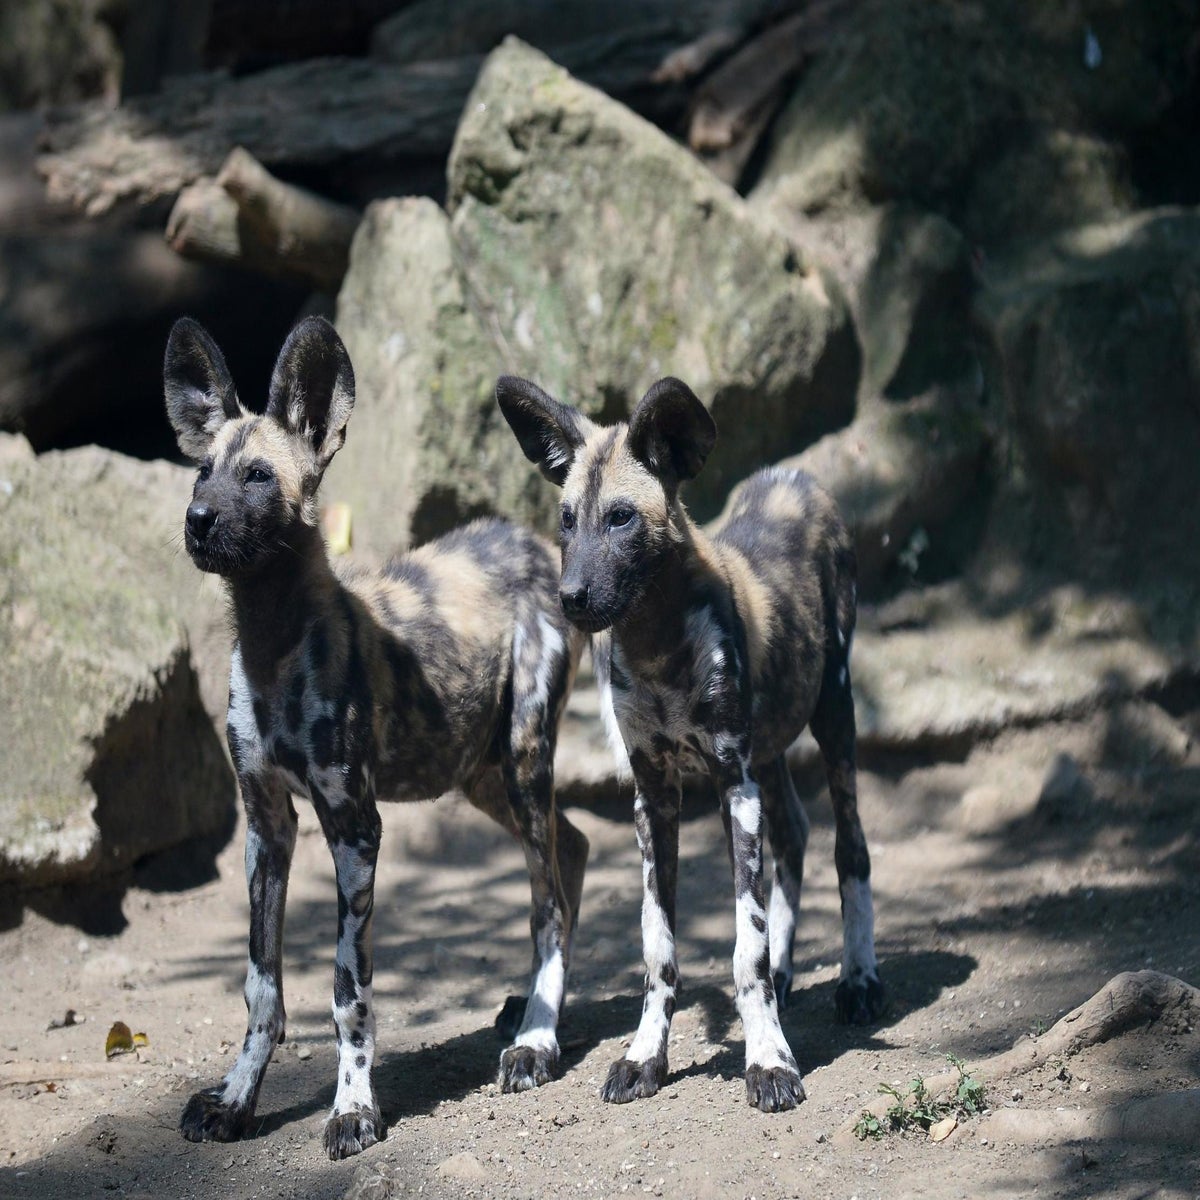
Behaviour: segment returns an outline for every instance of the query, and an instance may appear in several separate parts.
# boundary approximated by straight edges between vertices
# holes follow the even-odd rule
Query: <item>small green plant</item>
[[[1037,1017],[1030,1029],[1030,1036],[1034,1038],[1040,1037],[1047,1032],[1048,1026],[1042,1018]]]
[[[879,1092],[893,1099],[881,1118],[864,1108],[852,1131],[861,1140],[880,1138],[889,1132],[919,1131],[927,1132],[932,1125],[950,1116],[961,1118],[978,1115],[985,1106],[985,1088],[983,1082],[967,1072],[965,1061],[951,1053],[946,1058],[959,1074],[953,1097],[941,1101],[929,1093],[924,1077],[916,1076],[904,1092],[890,1083],[879,1084]]]

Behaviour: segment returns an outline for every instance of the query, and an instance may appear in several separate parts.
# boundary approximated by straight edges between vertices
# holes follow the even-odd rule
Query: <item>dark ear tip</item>
[[[211,336],[200,322],[189,316],[182,316],[175,321],[170,330],[167,341],[167,348],[168,354],[182,350],[187,347],[212,342]]]
[[[495,396],[500,403],[515,400],[529,396],[534,386],[526,379],[512,375],[504,374],[498,377],[495,387]]]

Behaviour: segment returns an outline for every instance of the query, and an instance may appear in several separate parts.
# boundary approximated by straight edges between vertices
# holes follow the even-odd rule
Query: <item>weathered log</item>
[[[361,60],[326,59],[302,62],[234,80],[221,73],[171,79],[160,94],[138,98],[112,111],[92,104],[48,115],[39,167],[51,195],[94,215],[122,204],[143,207],[167,204],[186,185],[205,175],[214,175],[233,146],[242,145],[269,170],[298,172],[327,169],[366,157],[378,165],[445,155],[478,64],[464,61],[399,69],[390,64]]]
[[[483,57],[469,56],[403,66],[368,60],[325,59],[293,64],[236,80],[219,73],[170,80],[161,94],[136,98],[115,110],[88,105],[47,115],[39,166],[52,200],[68,202],[93,217],[117,207],[154,208],[168,205],[182,188],[203,176],[214,176],[230,149],[240,144],[271,172],[311,177],[352,164],[357,171],[403,173],[404,165],[444,159]],[[618,96],[652,119],[668,121],[681,114],[687,94],[680,88],[650,82],[661,58],[678,44],[674,37],[654,40],[618,33],[580,40],[558,55],[568,68],[593,85]]]
[[[380,24],[371,39],[372,53],[395,62],[406,63],[489,52],[507,35],[517,36],[559,60],[557,48],[589,37],[617,32],[670,38],[677,49],[717,29],[731,29],[743,34],[791,7],[783,0],[606,0],[600,3],[565,3],[561,0],[420,0]]]
[[[788,91],[788,87],[812,56],[825,44],[838,19],[849,10],[849,0],[812,0],[804,10],[765,30],[734,53],[705,80],[693,99],[688,131],[688,144],[722,179],[734,184]]]
[[[167,224],[166,237],[172,248],[185,257],[233,264],[270,275],[294,280],[323,291],[335,293],[346,271],[351,241],[360,218],[357,211],[275,178],[245,150],[239,147],[230,153],[215,180],[204,177],[181,191]]]

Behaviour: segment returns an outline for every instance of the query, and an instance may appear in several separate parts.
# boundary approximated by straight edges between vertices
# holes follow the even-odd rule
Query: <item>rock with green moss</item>
[[[802,447],[851,417],[860,359],[844,302],[833,280],[811,265],[785,235],[756,217],[742,200],[671,139],[615,102],[569,76],[540,53],[510,38],[489,57],[464,112],[449,164],[449,205],[463,274],[508,364],[532,374],[545,388],[603,418],[623,417],[654,380],[670,373],[687,381],[713,412],[721,432],[717,448],[689,496],[700,514],[714,510],[732,485],[751,468]]]
[[[229,832],[234,811],[235,781],[204,702],[183,617],[204,607],[194,570],[172,532],[186,505],[189,472],[162,464],[142,464],[93,448],[35,457],[21,439],[0,437],[0,711],[5,767],[0,780],[0,882],[31,886],[73,881],[123,870],[146,856],[198,837]]]
[[[447,215],[426,199],[383,200],[369,206],[353,243],[350,265],[338,302],[337,324],[347,346],[356,373],[356,406],[343,449],[330,467],[322,494],[325,501],[350,504],[355,552],[379,558],[406,544],[427,540],[474,516],[497,512],[544,527],[552,518],[554,497],[520,454],[494,400],[494,385],[507,364],[486,305],[462,272]]]

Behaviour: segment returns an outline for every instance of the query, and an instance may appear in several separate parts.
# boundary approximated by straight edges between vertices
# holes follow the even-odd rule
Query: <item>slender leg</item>
[[[567,950],[572,946],[578,922],[584,877],[589,850],[588,839],[557,809],[555,819],[555,837],[559,890],[567,916]],[[524,838],[505,790],[500,771],[486,773],[471,789],[468,796],[473,805],[494,819],[524,845]],[[528,993],[508,996],[496,1021],[496,1028],[509,1044],[514,1042],[522,1026],[528,1005]],[[533,982],[535,986],[539,961],[535,951]]]
[[[539,1087],[557,1077],[560,1057],[556,1028],[565,996],[573,920],[578,908],[578,895],[566,895],[560,873],[559,817],[554,804],[553,763],[559,706],[569,681],[571,664],[566,641],[542,613],[520,625],[514,643],[512,727],[500,757],[505,787],[530,874],[533,959],[530,990],[513,1043],[500,1056],[499,1082],[503,1092],[517,1092]],[[582,862],[571,885],[581,894]],[[570,839],[570,852],[579,855],[578,837]]]
[[[670,1025],[675,1009],[678,983],[675,930],[681,780],[677,771],[666,774],[651,765],[637,750],[630,756],[636,784],[634,812],[636,833],[643,860],[642,940],[646,973],[643,1011],[638,1031],[627,1053],[612,1065],[601,1091],[602,1100],[621,1103],[654,1095],[666,1080],[668,1067],[667,1050]]]
[[[333,1011],[338,1053],[338,1079],[333,1108],[324,1128],[324,1145],[331,1159],[342,1159],[358,1153],[382,1139],[385,1131],[371,1078],[375,1046],[375,1018],[372,1005],[373,952],[372,933],[375,874],[381,835],[381,824],[373,796],[327,798],[310,780],[313,802],[334,861],[338,896],[338,937],[335,962]]]
[[[743,747],[741,752],[715,764],[730,838],[735,888],[735,946],[733,964],[736,1003],[742,1020],[746,1042],[746,1085],[749,1104],[769,1113],[793,1108],[806,1097],[794,1057],[780,1028],[778,1003],[771,977],[767,917],[764,904],[762,838],[763,832],[763,808],[760,790],[750,771],[747,748]]]
[[[282,985],[282,941],[287,884],[296,835],[296,815],[285,787],[275,778],[256,774],[240,774],[239,781],[247,819],[245,862],[250,904],[250,922],[248,967],[244,994],[248,1013],[247,1030],[240,1055],[221,1084],[192,1095],[181,1118],[181,1133],[190,1141],[233,1141],[244,1135],[251,1121],[265,1072],[276,1045],[284,1038],[285,1020]],[[229,739],[237,762],[236,738]]]
[[[762,772],[761,788],[769,838],[774,860],[774,874],[769,913],[770,964],[777,1001],[781,1010],[785,1007],[792,986],[794,944],[804,859],[809,830],[809,819],[797,794],[785,757],[781,755]]]
[[[886,1005],[885,991],[879,974],[874,945],[873,906],[870,878],[870,858],[857,807],[855,751],[856,740],[855,721],[847,653],[829,661],[811,727],[822,754],[828,779],[835,820],[835,860],[841,900],[844,945],[841,973],[835,997],[838,1018],[845,1023],[866,1024],[878,1019]]]

